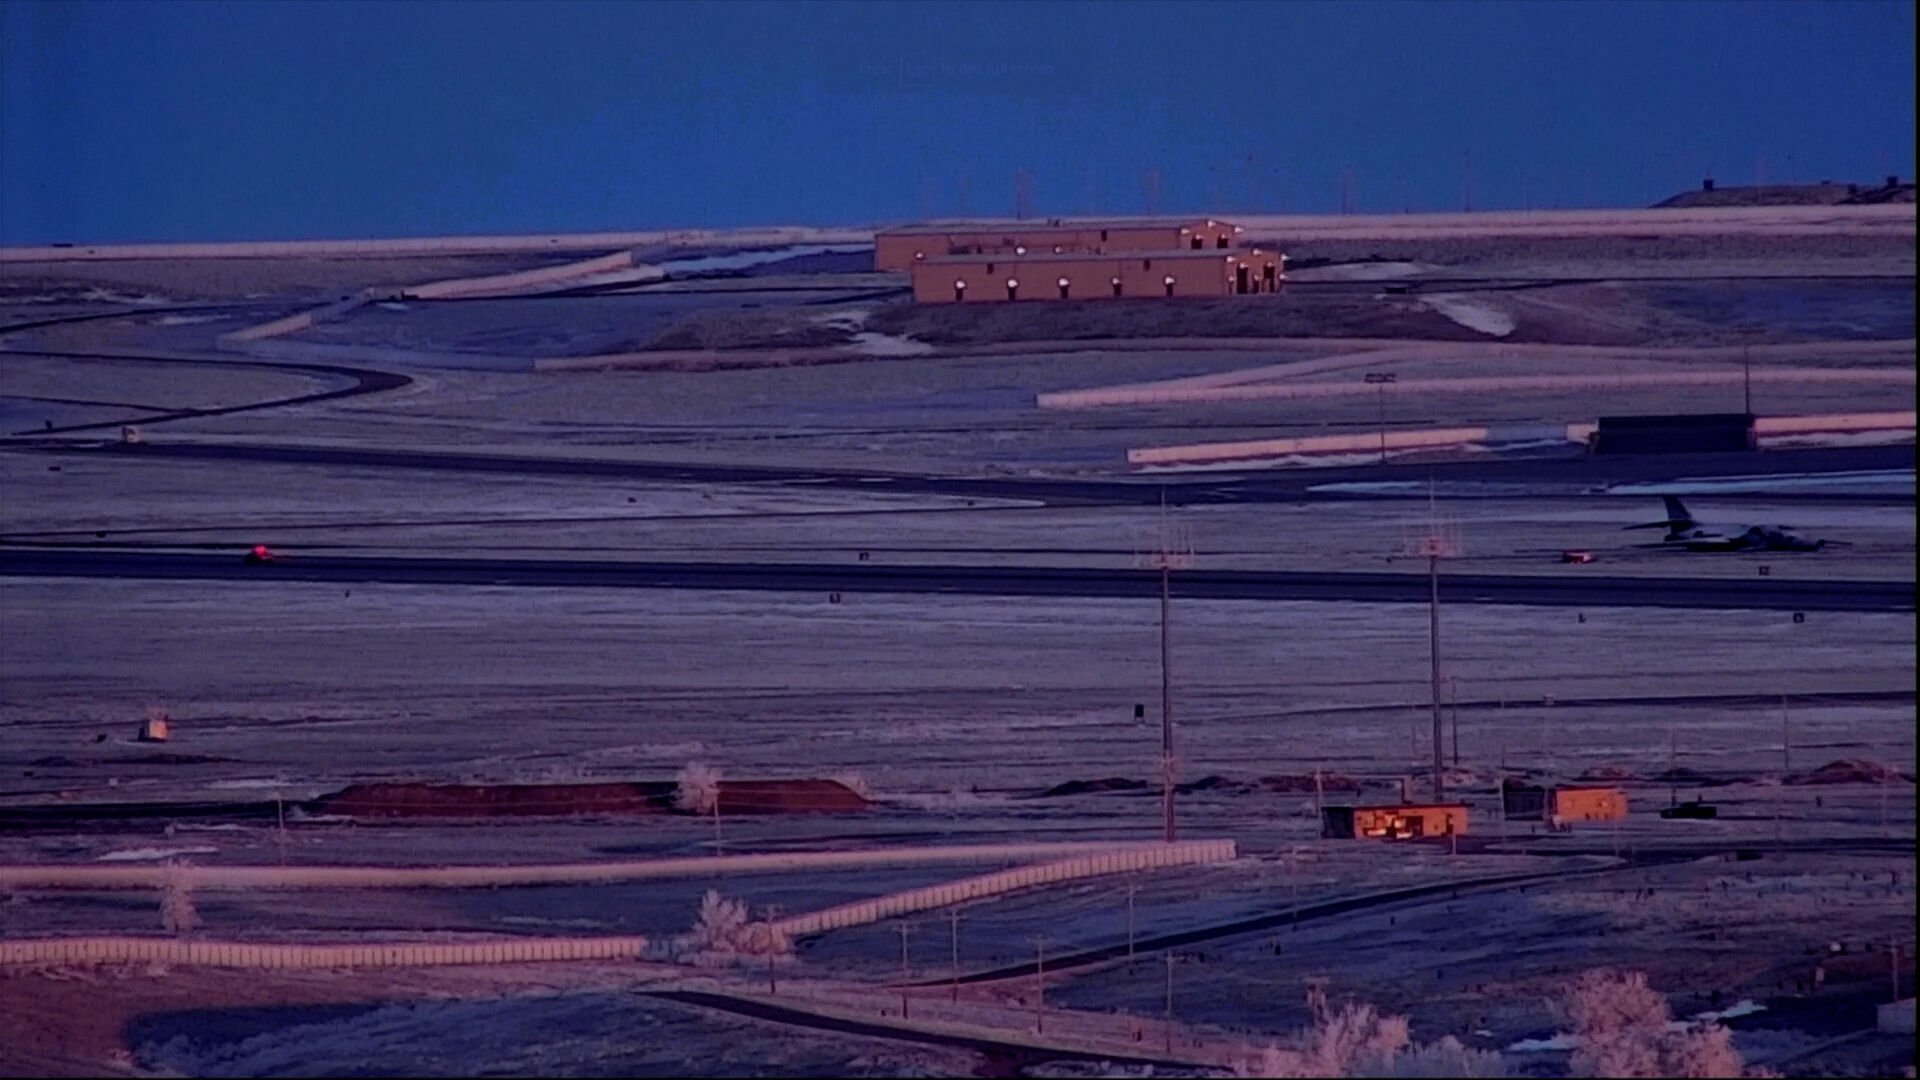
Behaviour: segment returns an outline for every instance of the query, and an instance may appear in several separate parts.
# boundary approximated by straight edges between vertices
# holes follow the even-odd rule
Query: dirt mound
[[[310,812],[361,817],[457,817],[681,813],[675,798],[677,785],[670,781],[543,785],[441,785],[405,782],[356,784],[318,799],[306,807]],[[770,814],[864,810],[872,803],[844,784],[835,780],[800,779],[757,781],[726,780],[719,783],[719,811],[721,815]]]
[[[307,808],[317,813],[364,817],[449,817],[672,813],[675,784],[670,782],[539,785],[443,785],[409,782],[355,784],[317,799]]]
[[[1146,781],[1117,777],[1108,777],[1090,780],[1072,780],[1058,784],[1037,794],[1034,798],[1046,798],[1101,793],[1144,790],[1149,786]]]
[[[1088,794],[1113,793],[1156,793],[1161,790],[1159,782],[1116,777],[1066,781],[1030,797],[1043,798]],[[1210,775],[1174,786],[1177,794],[1212,792],[1227,794],[1248,794],[1260,788],[1260,783],[1229,779],[1218,775]],[[1311,790],[1311,780],[1309,776],[1307,790]]]
[[[1743,777],[1729,778],[1716,776],[1687,768],[1682,767],[1665,770],[1649,778],[1648,780],[1666,784],[1703,787],[1724,786],[1752,779]]]
[[[1784,782],[1789,785],[1873,784],[1913,783],[1911,778],[1881,763],[1862,759],[1840,759],[1805,773],[1788,775]]]
[[[873,803],[841,781],[824,779],[796,779],[760,781],[721,781],[719,787],[719,811],[722,815],[741,814],[771,814],[856,811],[868,808]]]
[[[1316,779],[1313,773],[1262,776],[1255,781],[1258,787],[1269,792],[1286,793],[1314,792],[1316,785]],[[1318,779],[1320,790],[1325,791],[1358,792],[1362,785],[1359,779],[1347,775],[1333,772],[1322,772]]]
[[[1180,794],[1190,794],[1204,792],[1218,792],[1228,794],[1247,794],[1255,789],[1255,785],[1245,781],[1232,780],[1218,775],[1209,775],[1193,781],[1175,786],[1175,791]]]

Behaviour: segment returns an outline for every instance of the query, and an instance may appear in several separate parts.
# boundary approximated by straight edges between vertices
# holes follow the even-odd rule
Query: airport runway
[[[78,442],[69,440],[19,439],[0,444],[0,450],[292,465],[595,478],[654,483],[775,484],[885,494],[928,494],[964,498],[1030,500],[1052,505],[1174,505],[1295,502],[1365,498],[1426,498],[1429,480],[1447,497],[1590,494],[1615,484],[1693,478],[1912,470],[1915,462],[1914,445],[1848,447],[1737,453],[1598,457],[1586,455],[1192,474],[1137,478],[1091,479],[941,476],[882,472],[391,449],[329,447],[267,443]],[[1810,495],[1781,492],[1767,498],[1828,498],[1860,503],[1913,503],[1913,495]],[[1330,484],[1388,485],[1367,491],[1323,490]]]
[[[275,583],[368,583],[482,587],[741,590],[816,593],[884,593],[1099,598],[1157,597],[1161,579],[1151,570],[982,566],[469,559],[299,555],[256,566],[236,555],[8,546],[0,549],[0,577],[53,577]],[[1440,592],[1443,603],[1594,607],[1617,606],[1835,612],[1890,612],[1915,610],[1911,581],[1797,581],[1783,578],[1713,579],[1604,577],[1570,566],[1564,573],[1548,575],[1441,575]],[[1172,579],[1173,595],[1187,599],[1401,603],[1426,602],[1430,580],[1422,574],[1224,571],[1177,572]]]

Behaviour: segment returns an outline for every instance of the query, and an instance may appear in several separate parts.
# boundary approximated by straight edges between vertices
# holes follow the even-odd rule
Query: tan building
[[[875,233],[875,269],[882,271],[908,271],[920,261],[948,256],[991,254],[998,255],[1087,253],[1108,254],[1116,252],[1222,250],[1239,246],[1242,228],[1209,218],[1066,221],[934,224],[906,226]]]
[[[1004,302],[1030,300],[1078,300],[1153,297],[1215,297],[1278,292],[1285,277],[1281,255],[1264,249],[1186,250],[1119,255],[1076,252],[1053,254],[943,256],[919,261],[911,270],[915,302],[927,303]]]

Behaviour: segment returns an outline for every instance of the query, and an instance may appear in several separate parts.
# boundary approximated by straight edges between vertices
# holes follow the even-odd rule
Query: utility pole
[[[1450,702],[1452,738],[1452,763],[1456,770],[1460,767],[1458,682],[1457,677],[1450,675],[1447,678]]]
[[[1674,724],[1670,719],[1669,734],[1670,751],[1669,756],[1670,800],[1670,807],[1677,807],[1677,733]]]
[[[1430,678],[1433,743],[1433,766],[1432,789],[1435,803],[1444,802],[1445,790],[1443,747],[1444,731],[1441,704],[1441,671],[1438,564],[1442,557],[1452,557],[1457,554],[1458,545],[1445,534],[1438,519],[1435,497],[1430,480],[1430,513],[1433,517],[1432,530],[1420,541],[1418,553],[1426,557],[1429,565],[1430,591]]]
[[[1158,546],[1149,559],[1149,565],[1160,571],[1160,662],[1162,718],[1162,806],[1163,842],[1172,843],[1177,839],[1174,799],[1177,769],[1174,739],[1170,668],[1170,577],[1173,570],[1190,568],[1194,561],[1191,543],[1176,535],[1166,516],[1165,491],[1163,487],[1161,538]]]
[[[1790,768],[1790,732],[1788,702],[1787,698],[1784,694],[1781,699],[1782,743],[1782,757],[1783,783]]]
[[[1043,1033],[1044,999],[1044,949],[1045,939],[1044,935],[1036,935],[1034,939],[1036,947],[1035,1019],[1037,1033]]]
[[[1127,955],[1130,961],[1134,958],[1136,937],[1135,928],[1135,900],[1138,888],[1137,883],[1130,881],[1127,887]]]
[[[1165,1051],[1170,1054],[1172,1050],[1173,1026],[1173,970],[1175,962],[1175,955],[1170,951],[1163,955],[1165,966],[1165,1010],[1164,1017]]]
[[[949,911],[950,929],[951,973],[950,987],[951,991],[951,1000],[957,1004],[960,969],[958,945],[958,927],[960,919],[960,914],[958,910]]]
[[[1751,393],[1751,372],[1750,345],[1743,344],[1743,412],[1751,418],[1753,411]]]
[[[1380,464],[1385,464],[1387,460],[1387,435],[1385,419],[1385,386],[1397,381],[1397,374],[1390,372],[1367,372],[1363,377],[1363,383],[1377,386],[1377,406],[1379,437],[1379,456]]]
[[[907,1019],[909,1015],[908,981],[910,976],[908,945],[908,938],[913,926],[903,922],[895,928],[900,937],[902,978],[901,995],[901,1019]]]
[[[762,908],[762,915],[767,931],[767,972],[769,983],[769,994],[777,994],[775,970],[775,953],[774,940],[775,928],[774,923],[781,911],[779,906],[770,904]]]

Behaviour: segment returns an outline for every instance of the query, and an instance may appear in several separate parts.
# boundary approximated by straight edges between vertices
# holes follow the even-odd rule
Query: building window
[[[956,280],[954,283],[954,298],[956,302],[964,301],[965,296],[966,284],[965,280]]]
[[[1196,235],[1191,238],[1190,246],[1194,250],[1202,250],[1204,242],[1202,237]]]
[[[1114,297],[1120,297],[1123,295],[1122,284],[1122,279],[1115,275],[1111,280],[1112,293]]]
[[[922,260],[926,257],[923,251],[917,251],[913,254],[916,261]]]
[[[1100,238],[1103,243],[1109,240],[1108,230],[1102,229],[1100,232]]]
[[[1014,278],[1007,278],[1006,283],[1007,299],[1011,301],[1017,299],[1018,280]]]
[[[1229,245],[1229,238],[1225,235],[1221,235],[1216,238],[1216,246],[1220,249],[1226,249]]]
[[[986,264],[986,272],[991,275],[995,270],[995,264],[991,262]]]
[[[1142,259],[1142,266],[1143,270],[1151,270],[1151,259]]]
[[[1168,275],[1163,278],[1163,283],[1165,290],[1165,295],[1171,298],[1174,294],[1175,276]]]
[[[1070,291],[1070,282],[1069,278],[1062,276],[1057,281],[1057,285],[1060,299],[1068,299]]]
[[[1023,256],[1027,253],[1027,249],[1023,246],[1015,246],[1015,254],[1018,256]]]

